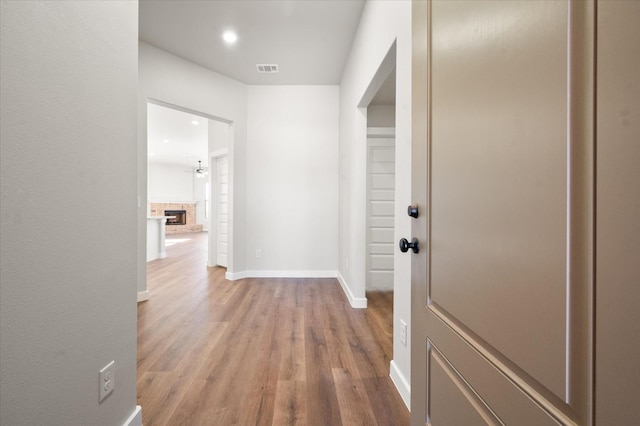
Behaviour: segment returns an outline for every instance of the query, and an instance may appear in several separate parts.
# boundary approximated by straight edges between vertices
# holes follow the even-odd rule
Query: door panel
[[[483,346],[474,341],[463,330],[447,327],[432,310],[428,315],[431,326],[426,344],[427,351],[434,346],[434,342],[438,342],[437,349],[457,371],[487,405],[498,414],[501,421],[508,425],[521,425],[542,426],[559,424],[552,416],[542,410],[532,402],[528,394],[512,382],[512,377],[522,380],[498,360],[490,355],[483,355],[477,351]],[[521,386],[526,387],[526,383],[520,382]],[[505,375],[506,370],[509,376]]]
[[[228,158],[224,156],[216,159],[217,183],[218,187],[217,196],[217,226],[216,230],[217,240],[217,250],[216,248],[217,257],[216,264],[222,266],[227,267],[228,239]]]
[[[367,275],[366,290],[371,291],[388,291],[393,290],[394,274],[393,260],[394,234],[395,164],[395,142],[393,138],[387,137],[369,137],[368,141],[367,178],[367,208],[368,214]]]
[[[561,398],[565,395],[566,326],[567,164],[567,27],[567,4],[562,2],[457,2],[434,2],[432,8],[432,100],[431,225],[431,302],[443,308],[451,319],[459,321]],[[469,27],[452,38],[451,27],[457,22],[470,22]],[[481,37],[475,36],[474,28],[486,31]]]
[[[592,360],[593,178],[593,136],[588,127],[593,109],[593,62],[594,6],[589,2],[535,1],[449,1],[415,2],[414,10],[413,192],[422,213],[412,229],[424,248],[412,261],[413,308],[412,325],[415,349],[412,353],[412,420],[414,424],[452,425],[477,422],[522,425],[589,424],[591,416]],[[444,394],[468,406],[450,413]],[[439,419],[442,414],[468,416],[468,423]],[[448,389],[439,391],[435,382]]]
[[[472,426],[477,425],[498,425],[502,424],[464,381],[464,380],[432,345],[428,346],[428,372],[430,395],[430,403],[428,414],[431,424],[456,425]]]

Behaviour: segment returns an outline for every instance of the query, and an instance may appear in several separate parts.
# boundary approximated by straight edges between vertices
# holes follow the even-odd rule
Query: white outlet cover
[[[115,361],[113,360],[99,371],[99,402],[102,402],[107,396],[113,392],[115,385]]]

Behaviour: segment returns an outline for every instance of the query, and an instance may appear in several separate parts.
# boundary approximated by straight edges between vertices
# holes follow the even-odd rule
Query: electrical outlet
[[[402,320],[400,320],[400,341],[402,345],[406,347],[407,345],[407,327],[406,323]]]
[[[261,258],[261,250],[259,249],[257,250],[256,251],[256,258]]]
[[[99,402],[102,402],[109,394],[113,392],[115,385],[115,361],[112,361],[104,367],[99,371]]]

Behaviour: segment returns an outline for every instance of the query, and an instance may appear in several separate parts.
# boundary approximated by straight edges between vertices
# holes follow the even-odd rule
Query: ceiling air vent
[[[259,74],[260,73],[277,73],[279,72],[277,64],[256,64],[257,69]]]

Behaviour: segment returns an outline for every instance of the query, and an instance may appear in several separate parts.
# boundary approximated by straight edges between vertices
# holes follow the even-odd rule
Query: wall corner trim
[[[411,397],[410,396],[410,386],[408,382],[398,367],[394,360],[391,360],[390,365],[390,377],[395,386],[409,411],[411,411],[410,404]]]
[[[233,281],[242,279],[247,278],[247,274],[246,271],[238,272],[230,272],[228,270],[225,274],[225,278],[230,281]]]
[[[367,301],[366,297],[362,298],[356,298],[351,291],[344,278],[339,271],[337,274],[337,278],[342,288],[350,303],[353,308],[367,308]]]
[[[147,300],[150,298],[150,294],[148,290],[144,290],[146,291],[138,292],[137,295],[137,302],[142,302]]]
[[[132,414],[130,416],[123,424],[123,426],[142,426],[142,419],[141,410],[142,412],[141,406],[137,405],[134,410]]]

